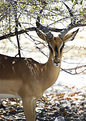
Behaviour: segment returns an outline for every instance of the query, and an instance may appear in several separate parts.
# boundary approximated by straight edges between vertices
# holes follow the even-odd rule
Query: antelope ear
[[[75,40],[74,39],[79,30],[78,28],[77,30],[70,33],[66,35],[63,39],[64,42]]]

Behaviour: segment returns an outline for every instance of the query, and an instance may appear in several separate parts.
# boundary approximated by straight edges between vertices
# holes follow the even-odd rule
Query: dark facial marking
[[[55,48],[55,57],[58,57],[58,50],[56,45]]]
[[[50,48],[51,53],[53,53],[52,47],[48,44],[49,50]]]
[[[61,53],[64,47],[64,42],[61,48],[60,47],[60,51]]]

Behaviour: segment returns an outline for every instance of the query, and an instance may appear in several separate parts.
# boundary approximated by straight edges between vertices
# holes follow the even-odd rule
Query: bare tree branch
[[[61,70],[72,75],[81,74],[82,73],[86,73],[86,65],[80,65],[82,66],[78,66],[73,68],[65,69],[61,68]],[[79,68],[80,70],[78,73]],[[83,70],[81,69],[84,68]]]
[[[17,1],[14,1],[13,4],[14,11],[15,23],[15,33],[17,41],[18,49],[18,53],[19,57],[21,57],[21,53],[20,50],[21,49],[19,40],[18,33],[18,25],[19,21],[18,23],[17,12]]]
[[[17,31],[18,36],[19,35],[25,33],[29,31],[35,31],[37,29],[34,27],[30,27],[32,28],[26,28],[19,31]],[[15,32],[11,32],[11,33],[1,36],[0,35],[0,40],[6,39],[10,37],[16,36],[16,33]]]
[[[36,31],[36,27],[29,27],[31,28],[26,28],[19,31],[17,31],[17,33],[18,35],[23,34],[30,31]],[[1,36],[0,35],[0,40],[6,39],[10,37],[16,36],[16,33],[14,32],[9,32],[11,33]],[[49,27],[49,30],[55,32],[59,32],[63,30],[64,29],[53,28]]]

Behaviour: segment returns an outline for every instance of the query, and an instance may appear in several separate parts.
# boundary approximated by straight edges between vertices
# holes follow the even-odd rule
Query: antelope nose
[[[61,65],[60,60],[59,58],[55,58],[54,63],[55,66],[60,66]]]
[[[54,62],[54,66],[60,66],[62,64],[59,62]]]

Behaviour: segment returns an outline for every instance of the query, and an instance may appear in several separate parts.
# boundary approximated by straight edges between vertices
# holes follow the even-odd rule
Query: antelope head
[[[64,49],[65,42],[70,41],[72,41],[75,37],[79,29],[77,29],[77,30],[72,32],[68,34],[63,36],[63,32],[61,33],[56,37],[54,37],[52,33],[49,31],[48,27],[42,26],[38,21],[36,22],[37,30],[36,31],[38,35],[40,38],[48,43],[48,45],[50,52],[50,57],[49,57],[53,62],[55,66],[59,66],[60,65],[63,52],[63,47]]]
[[[66,42],[70,40],[71,41],[74,39],[79,29],[76,29],[78,30],[72,32],[68,34],[67,34],[69,30],[73,29],[75,27],[76,19],[69,7],[63,2],[64,4],[67,8],[69,12],[71,20],[71,22],[68,27],[67,27],[61,31],[59,35],[56,37],[52,36],[54,35],[49,31],[49,28],[44,26],[40,24],[40,16],[37,16],[37,19],[36,24],[37,28],[36,31],[38,35],[40,38],[48,43],[48,46],[50,50],[50,54],[49,59],[51,59],[53,61],[54,65],[59,66],[60,64],[63,52],[63,50],[65,43]],[[40,15],[41,14],[46,5],[44,5],[42,10],[40,11]]]

